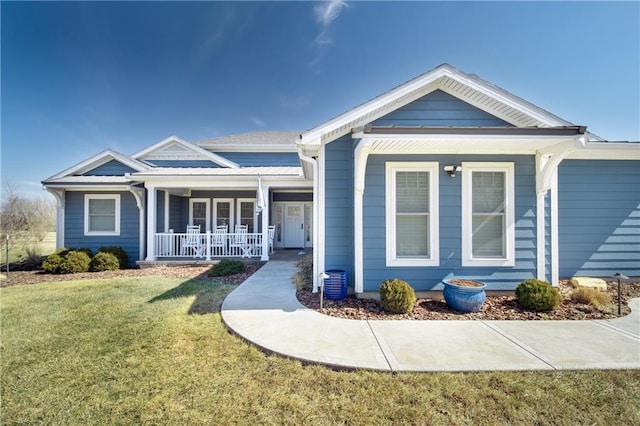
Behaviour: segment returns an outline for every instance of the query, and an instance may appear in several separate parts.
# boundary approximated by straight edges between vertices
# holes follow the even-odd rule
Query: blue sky
[[[446,61],[464,71],[475,74],[575,124],[587,125],[590,131],[610,140],[640,140],[640,2],[198,2],[192,3],[146,2],[63,3],[1,2],[1,94],[2,178],[10,180],[24,194],[42,194],[40,181],[109,147],[129,155],[174,134],[190,141],[254,130],[307,130]]]

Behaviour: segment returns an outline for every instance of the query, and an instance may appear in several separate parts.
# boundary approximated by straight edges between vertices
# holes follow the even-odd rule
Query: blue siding
[[[630,276],[640,276],[640,163],[635,161],[571,160],[564,160],[559,167],[559,271],[561,277],[579,276],[583,275],[608,277],[617,272]]]
[[[156,232],[164,232],[165,210],[165,191],[161,190],[157,190],[156,197],[156,210],[157,214],[156,225]]]
[[[65,232],[64,243],[65,247],[73,248],[86,247],[96,252],[100,246],[121,246],[128,253],[130,266],[134,265],[139,256],[139,213],[134,196],[129,192],[109,192],[121,195],[121,209],[120,216],[121,220],[119,236],[84,236],[84,194],[92,194],[92,192],[83,192],[67,191],[65,197]]]
[[[459,127],[472,127],[481,126],[498,127],[511,126],[510,124],[443,91],[436,90],[411,103],[400,108],[373,122],[373,126],[425,126],[446,127],[450,126]]]
[[[217,168],[222,167],[215,162],[208,160],[145,160],[146,162],[158,167],[186,168]]]
[[[182,206],[186,203],[183,198],[178,196],[173,195],[169,195],[169,211],[170,209],[169,218],[169,228],[174,230],[174,232],[183,232],[183,230],[186,230],[186,226],[188,222],[188,204],[186,207],[186,215]]]
[[[325,265],[326,270],[338,269],[347,271],[350,283],[353,283],[353,274],[354,266],[353,255],[354,251],[353,242],[354,235],[353,226],[354,221],[353,198],[353,147],[354,143],[351,137],[347,135],[331,143],[326,146],[326,170],[325,183],[326,187],[324,207],[325,221],[325,242],[326,246]]]
[[[83,175],[90,176],[122,176],[126,173],[133,173],[137,171],[121,163],[116,160],[112,160],[87,172]]]
[[[536,225],[535,162],[533,156],[426,155],[411,155],[381,156],[375,155],[369,157],[366,176],[366,188],[364,196],[364,291],[377,291],[381,282],[386,279],[397,278],[405,280],[417,290],[438,290],[442,289],[441,280],[449,274],[485,281],[489,290],[512,290],[524,279],[536,277]],[[515,241],[516,261],[514,267],[462,267],[461,260],[461,177],[451,178],[442,170],[445,164],[459,164],[464,161],[515,162],[515,190],[516,194],[515,207]],[[385,197],[385,161],[439,161],[440,255],[440,267],[386,267]]]
[[[268,166],[300,166],[300,161],[297,152],[286,153],[263,153],[241,152],[225,152],[217,154],[229,160],[234,162],[243,167]]]

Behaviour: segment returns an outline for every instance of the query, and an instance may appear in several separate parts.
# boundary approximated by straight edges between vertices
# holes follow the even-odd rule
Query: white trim
[[[569,159],[581,159],[604,160],[640,160],[640,143],[634,142],[623,143],[607,142],[587,142],[584,148],[570,153],[566,158]]]
[[[84,236],[120,236],[121,203],[120,194],[84,194]],[[114,200],[114,231],[93,231],[89,229],[89,207],[90,201],[96,199],[105,199]]]
[[[262,185],[262,192],[267,194],[266,202],[260,214],[261,219],[262,235],[262,246],[261,261],[269,261],[269,245],[270,247],[269,238],[269,224],[270,208],[271,204],[269,201],[269,195],[270,191],[269,186]],[[257,233],[257,226],[256,231]]]
[[[385,205],[386,227],[386,266],[394,267],[399,266],[421,266],[432,267],[439,266],[439,194],[439,162],[386,162],[385,169]],[[396,194],[395,189],[396,173],[406,171],[429,172],[429,227],[428,231],[429,237],[429,258],[398,258],[396,254]]]
[[[462,267],[469,267],[478,266],[511,267],[515,265],[515,183],[514,163],[510,162],[462,162],[462,254]],[[496,259],[492,258],[474,258],[472,252],[472,171],[505,172],[505,205],[504,209],[505,221],[505,257]]]
[[[145,184],[145,188],[147,189],[147,230],[150,232],[147,232],[146,255],[146,261],[152,261],[156,260],[155,255],[155,238],[157,207],[156,187],[153,185],[149,185]]]
[[[213,198],[213,212],[212,219],[213,227],[217,226],[217,203],[229,203],[229,215],[228,232],[234,232],[234,198]]]
[[[236,198],[236,220],[235,224],[241,224],[241,202],[249,202],[253,203],[253,209],[252,207],[253,215],[253,233],[257,232],[258,226],[256,209],[257,199],[255,198]],[[230,232],[235,232],[235,230],[233,231],[230,230]]]
[[[210,160],[221,166],[234,169],[239,168],[238,164],[218,155],[204,149],[196,145],[189,143],[182,139],[174,135],[169,137],[147,148],[132,155],[135,160],[143,159],[148,156],[151,156],[154,152],[159,150],[163,147],[176,144],[181,146],[204,159]]]
[[[59,173],[47,178],[44,182],[65,177],[71,175],[81,175],[105,164],[112,160],[116,160],[126,166],[139,172],[150,170],[150,167],[138,160],[119,153],[110,149],[107,149],[72,166]]]
[[[56,249],[64,248],[65,220],[65,200],[66,194],[64,189],[53,189],[46,187],[44,188],[53,195],[56,200]]]
[[[130,191],[133,196],[134,196],[139,213],[139,240],[138,238],[139,247],[138,260],[144,259],[145,237],[145,193],[144,188],[131,186]]]
[[[310,164],[312,169],[313,185],[313,217],[314,225],[312,230],[313,232],[314,247],[313,254],[313,283],[312,290],[315,294],[318,290],[319,275],[324,269],[320,269],[320,251],[319,246],[324,244],[324,240],[320,240],[319,235],[320,220],[321,220],[319,213],[320,204],[319,187],[319,170],[318,159],[305,155],[302,145],[298,145],[298,154],[303,164],[303,170],[304,168],[304,164]],[[284,216],[281,221],[284,222]]]
[[[317,286],[318,274],[325,271],[326,267],[326,246],[325,217],[326,211],[325,206],[326,182],[325,175],[326,169],[325,165],[326,161],[326,146],[323,141],[318,149],[317,170],[316,176],[318,182],[317,187],[318,195],[317,202],[314,197],[314,205],[317,205],[317,234],[318,238],[315,240],[317,245],[314,249],[314,258],[317,251],[317,260],[318,268],[315,275],[316,285],[314,291],[317,291]]]
[[[551,197],[550,201],[551,205],[550,207],[551,233],[551,283],[555,286],[559,285],[559,222],[558,185],[558,175],[557,170],[552,180]]]
[[[364,212],[363,202],[365,186],[365,180],[367,161],[370,150],[367,140],[360,140],[357,145],[354,151],[354,289],[356,293],[362,293],[364,285]]]
[[[189,225],[193,225],[193,207],[194,203],[199,202],[204,202],[206,211],[205,221],[205,229],[201,229],[202,234],[203,233],[211,230],[211,206],[209,198],[189,198]]]

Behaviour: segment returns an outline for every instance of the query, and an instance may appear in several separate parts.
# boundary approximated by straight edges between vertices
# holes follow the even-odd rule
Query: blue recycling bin
[[[343,270],[330,270],[325,272],[329,277],[324,279],[324,293],[327,299],[334,300],[342,300],[346,298],[347,294],[347,272]]]

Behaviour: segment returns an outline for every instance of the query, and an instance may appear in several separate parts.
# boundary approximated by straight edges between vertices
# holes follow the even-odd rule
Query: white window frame
[[[258,225],[256,208],[257,200],[256,198],[237,198],[236,203],[236,224],[241,224],[241,202],[253,202],[253,233],[257,233]],[[234,231],[229,232],[235,232],[235,228]]]
[[[462,162],[462,169],[462,266],[466,267],[481,266],[506,267],[515,266],[515,168],[513,162]],[[482,172],[505,172],[505,206],[504,210],[505,220],[505,257],[501,258],[473,257],[472,246],[472,175],[473,171]]]
[[[201,229],[200,232],[205,232],[211,230],[211,207],[209,198],[189,198],[189,225],[193,225],[193,207],[194,203],[199,202],[204,202],[206,207],[206,218],[205,216],[206,224],[205,229]]]
[[[121,203],[120,194],[85,194],[84,199],[84,235],[91,236],[119,236],[120,234]],[[89,228],[89,207],[90,201],[95,199],[109,199],[115,201],[115,229],[112,231],[91,231]]]
[[[217,207],[218,203],[229,203],[230,208],[229,217],[228,232],[234,232],[234,222],[235,218],[234,215],[234,198],[215,198],[213,205],[213,220],[212,222],[214,227],[217,226]]]
[[[386,162],[385,179],[386,189],[385,193],[386,199],[385,203],[386,215],[386,266],[419,267],[435,267],[439,266],[439,168],[439,162]],[[429,258],[398,258],[396,251],[396,172],[416,171],[429,173]]]

